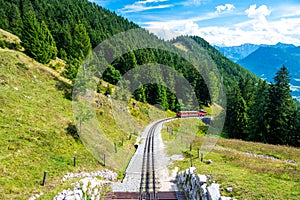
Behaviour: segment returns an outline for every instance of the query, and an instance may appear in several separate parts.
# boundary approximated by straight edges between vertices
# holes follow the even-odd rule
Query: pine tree
[[[226,113],[225,128],[227,135],[231,138],[245,139],[246,137],[247,123],[248,119],[247,112],[246,112],[248,108],[246,103],[242,96],[242,94],[240,89],[237,84],[231,91],[228,98],[227,109]]]
[[[0,0],[0,17],[1,15],[0,20],[0,28],[1,28],[5,30],[7,30],[9,27],[9,22],[8,17],[6,11],[7,13],[8,8],[7,8],[8,6],[6,1],[2,0]]]
[[[112,84],[117,84],[117,82],[121,79],[121,75],[119,71],[114,68],[113,66],[109,65],[103,74],[102,79]]]
[[[137,66],[137,62],[134,52],[131,51],[126,54],[120,57],[114,64],[115,67],[119,70],[121,74],[123,74],[127,72],[131,69]]]
[[[43,21],[41,25],[37,19],[34,12],[30,11],[31,12],[26,13],[23,18],[23,22],[24,26],[23,25],[22,40],[22,44],[25,48],[25,52],[31,57],[44,64],[49,63],[50,59],[56,57],[56,51],[57,53],[55,42],[49,30],[44,22]]]
[[[157,87],[157,93],[156,100],[157,104],[158,104],[163,108],[166,110],[167,110],[169,105],[168,106],[167,93],[166,88],[164,86],[156,84],[158,85],[156,85]]]
[[[142,102],[146,103],[146,97],[145,92],[146,88],[142,85],[141,85],[134,91],[133,95],[136,100]]]
[[[40,53],[40,40],[39,42],[41,30],[39,24],[33,11],[31,11],[23,15],[23,22],[24,26],[23,27],[22,40],[22,44],[25,49],[25,52],[30,56],[34,58],[38,58],[37,57]]]
[[[43,32],[44,37],[43,39],[45,43],[47,49],[45,49],[45,50],[49,56],[47,57],[47,61],[45,62],[49,62],[50,60],[51,59],[55,59],[57,55],[57,52],[56,43],[52,35],[45,22],[43,21],[42,20],[41,27],[41,28]],[[48,60],[49,58],[49,61]]]
[[[290,136],[289,140],[289,144],[294,146],[299,147],[300,145],[300,109],[299,105],[300,103],[298,102],[296,102],[296,109],[294,110],[293,117],[294,121],[293,119],[293,130],[291,135]]]
[[[251,106],[249,110],[249,120],[247,132],[247,140],[266,143],[266,135],[268,132],[269,127],[267,117],[269,101],[269,99],[268,84],[264,81],[260,81],[258,85],[257,90],[255,93],[254,102]]]
[[[174,93],[169,89],[167,89],[167,94],[168,106],[169,110],[176,111],[178,111],[177,104],[177,102],[178,104],[177,99]]]
[[[289,142],[288,139],[292,133],[292,126],[294,105],[290,91],[290,86],[289,84],[290,80],[289,73],[286,67],[284,65],[276,74],[274,78],[274,83],[270,87],[270,103],[268,109],[268,117],[270,128],[268,133],[267,138],[268,143],[277,144],[286,144]]]
[[[72,57],[80,60],[83,61],[87,55],[91,52],[92,48],[88,34],[84,25],[82,24],[76,24],[73,33],[73,40],[71,49],[71,53],[70,51]]]
[[[9,15],[8,13],[9,19],[9,23],[10,27],[9,30],[13,33],[20,37],[22,36],[23,22],[21,17],[21,13],[20,10],[17,5],[13,4],[12,3],[10,10]]]

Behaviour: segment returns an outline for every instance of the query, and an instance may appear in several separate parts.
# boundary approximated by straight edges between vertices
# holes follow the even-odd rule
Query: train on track
[[[181,111],[177,112],[176,116],[179,118],[188,117],[201,117],[206,116],[206,111],[202,109],[198,111]]]

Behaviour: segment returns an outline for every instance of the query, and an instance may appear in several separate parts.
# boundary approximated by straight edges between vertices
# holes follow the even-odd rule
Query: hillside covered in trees
[[[262,80],[256,84],[249,80],[241,80],[232,86],[228,93],[227,116],[226,114],[225,129],[228,137],[274,144],[280,144],[298,146],[300,145],[300,121],[299,102],[295,101],[290,94],[289,73],[286,67],[284,65],[277,73],[272,84]]]
[[[118,33],[138,27],[137,25],[97,5],[86,0],[65,0],[61,1],[55,0],[20,0],[8,1],[0,0],[0,28],[11,32],[20,37],[26,53],[33,58],[42,63],[48,63],[51,59],[58,57],[68,62],[62,75],[74,81],[79,67],[87,55],[101,42]],[[263,83],[257,77],[225,57],[203,39],[195,36],[191,38],[203,48],[213,60],[220,72],[227,91],[228,101],[225,133],[230,137],[274,143],[283,144],[299,145],[299,112],[296,104],[291,98],[287,86],[289,82],[288,75],[284,68],[279,72],[286,75],[275,78],[274,84]],[[182,74],[194,89],[199,105],[209,105],[211,101],[207,87],[202,77],[198,75],[192,65],[175,54],[157,49],[143,49],[129,52],[118,58],[110,65],[101,78],[113,84],[117,83],[125,73],[138,66],[150,63],[158,63],[169,66]],[[140,87],[132,94],[138,101],[160,105],[165,109],[176,111],[185,108],[178,100],[173,92],[168,88],[158,84],[147,84]],[[182,36],[169,42],[165,42],[167,46],[182,40]],[[156,77],[155,71],[149,72],[148,76]],[[154,40],[159,40],[156,36],[150,36]],[[175,78],[171,75],[170,80]]]
[[[218,51],[203,39],[196,36],[192,36],[193,39],[204,48],[216,63],[222,75],[224,83],[227,89],[227,100],[226,117],[224,131],[225,137],[275,144],[280,144],[298,146],[300,145],[300,113],[299,102],[293,99],[290,90],[290,78],[288,69],[284,66],[277,72],[273,82],[269,83],[256,77],[245,69],[234,63],[224,56]]]

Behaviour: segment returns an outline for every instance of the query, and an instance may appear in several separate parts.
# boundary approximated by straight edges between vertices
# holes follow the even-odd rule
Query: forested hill
[[[104,40],[119,32],[138,27],[137,25],[97,5],[86,0],[16,0],[12,1],[0,0],[0,28],[8,31],[20,37],[25,44],[27,39],[33,39],[27,34],[36,34],[40,40],[48,40],[42,37],[49,31],[48,38],[53,36],[55,43],[50,44],[55,48],[54,55],[64,59],[81,57],[80,52],[77,52],[79,46],[78,41],[85,39],[87,40],[85,45],[90,46],[86,43],[90,43],[92,47],[94,47]],[[88,39],[84,37],[86,33],[88,35]],[[34,40],[30,42],[39,42]],[[84,55],[86,52],[82,51]]]
[[[59,57],[67,62],[62,75],[74,82],[79,67],[94,47],[115,34],[138,27],[139,26],[97,5],[86,0],[16,0],[10,1],[0,0],[0,28],[13,33],[19,37],[27,55],[42,63],[48,63],[52,59]],[[166,47],[187,39],[192,39],[202,47],[215,63],[220,72],[227,91],[227,114],[225,131],[227,136],[237,138],[271,143],[299,145],[299,136],[300,112],[290,96],[289,89],[289,75],[284,67],[278,75],[278,82],[270,85],[261,81],[251,73],[240,66],[230,61],[203,39],[195,36],[187,38],[181,37],[164,43],[155,36],[145,32],[151,39],[163,43]],[[169,66],[183,75],[193,88],[199,105],[209,105],[211,101],[206,83],[193,66],[184,59],[174,53],[158,49],[149,48],[131,51],[117,58],[107,69],[100,78],[115,85],[121,79],[123,74],[136,67],[149,63],[158,63]],[[133,96],[136,100],[147,103],[160,105],[165,109],[176,111],[180,109],[191,109],[179,101],[171,89],[158,84],[150,84],[144,85],[140,84]],[[149,70],[145,76],[158,80],[158,72]],[[175,74],[166,74],[169,80],[175,80]],[[185,87],[182,91],[188,91]],[[111,47],[112,51],[117,50]]]
[[[0,11],[1,15],[0,24],[0,28],[12,32],[20,37],[27,54],[42,63],[47,63],[56,56],[68,62],[66,68],[62,75],[72,80],[76,77],[77,70],[88,53],[97,45],[114,34],[138,27],[137,25],[97,5],[86,0],[65,0],[61,1],[55,0],[20,0],[8,1],[0,0]],[[174,68],[184,74],[187,80],[193,82],[192,86],[197,87],[196,93],[200,104],[207,104],[211,101],[208,92],[202,78],[196,77],[194,73],[189,69],[190,65],[171,53],[157,50],[158,49],[146,49],[141,51],[131,52],[116,60],[103,76],[105,80],[114,84],[120,79],[122,74],[134,67],[151,62],[154,63],[160,63]],[[249,77],[253,78],[249,72],[231,62],[223,56],[203,39],[195,37],[194,39],[206,49],[216,62],[223,76],[226,87],[230,87],[230,84],[242,78]],[[159,86],[150,85],[145,87],[140,87],[134,96],[139,100],[153,104],[161,104],[165,109],[178,110],[179,106],[173,94],[166,88]],[[156,37],[150,36],[155,40],[160,40]],[[153,97],[156,92],[158,97]],[[181,39],[177,37],[177,41]]]
[[[300,116],[299,103],[293,100],[289,90],[290,77],[287,69],[284,65],[279,69],[274,78],[274,83],[269,84],[265,81],[259,79],[254,74],[250,73],[239,65],[229,60],[202,38],[195,36],[189,36],[205,49],[217,66],[222,76],[224,84],[227,89],[227,101],[226,116],[224,132],[227,137],[260,142],[276,144],[287,144],[296,146],[300,146]],[[180,42],[180,37],[171,42],[175,44]]]

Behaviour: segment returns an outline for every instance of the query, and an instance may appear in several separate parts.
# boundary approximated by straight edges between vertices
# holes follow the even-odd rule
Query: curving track
[[[169,119],[165,119],[157,122],[151,127],[146,138],[144,150],[142,167],[141,176],[139,195],[139,199],[142,200],[144,191],[146,195],[146,199],[154,199],[155,200],[157,199],[156,195],[157,191],[156,187],[155,170],[155,164],[154,159],[155,161],[154,154],[154,138],[155,130],[159,124]],[[152,194],[152,198],[151,197],[151,192]]]
[[[181,199],[185,199],[184,193],[177,191],[176,186],[175,186],[174,190],[169,187],[173,187],[174,183],[170,184],[167,186],[161,184],[168,184],[168,182],[161,182],[162,170],[168,162],[167,158],[162,151],[162,146],[160,135],[159,137],[161,127],[164,122],[174,119],[175,118],[169,118],[154,122],[154,123],[147,127],[143,135],[142,134],[143,142],[139,146],[135,154],[130,162],[126,171],[126,175],[122,183],[113,185],[113,193],[108,194],[105,199],[117,199],[156,200],[160,199],[161,200],[166,199],[170,200]],[[159,191],[162,189],[164,191]]]

